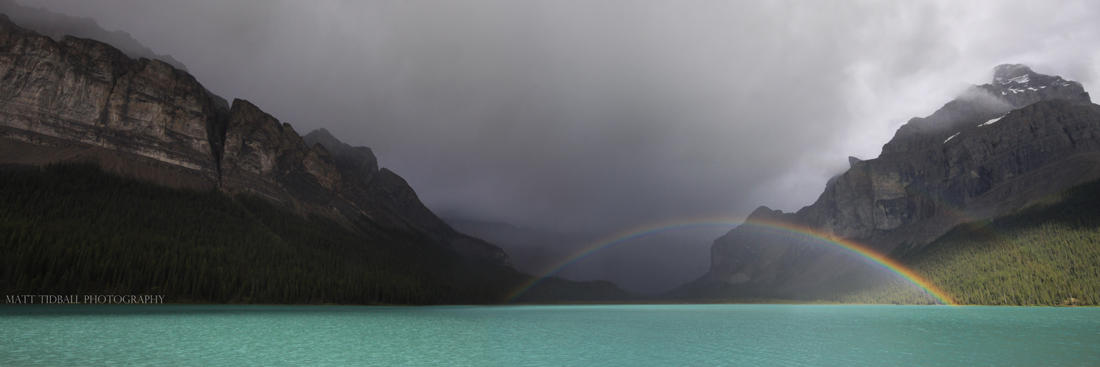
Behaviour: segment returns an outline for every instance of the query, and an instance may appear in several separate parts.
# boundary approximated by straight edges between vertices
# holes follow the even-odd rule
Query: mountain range
[[[3,9],[21,17],[0,16],[0,215],[0,247],[4,254],[0,285],[7,293],[163,292],[178,302],[366,303],[412,304],[639,300],[608,282],[575,282],[553,277],[540,282],[521,270],[540,271],[576,249],[546,249],[564,241],[586,243],[492,223],[452,219],[449,224],[426,207],[403,177],[380,165],[371,148],[348,145],[323,128],[303,135],[246,99],[226,100],[208,90],[176,62],[167,62],[125,34],[106,32],[91,23],[31,11],[2,1]],[[997,65],[990,83],[973,86],[929,116],[905,122],[875,159],[849,158],[849,169],[829,180],[817,201],[791,214],[761,206],[751,213],[747,222],[781,223],[827,239],[855,243],[908,265],[968,303],[1031,304],[1096,304],[1100,281],[1096,199],[1100,174],[1100,109],[1077,82],[1035,72],[1022,64]],[[708,272],[663,297],[677,301],[812,300],[917,303],[932,302],[926,295],[909,292],[875,265],[808,238],[779,235],[767,228],[743,224],[714,241]],[[493,236],[519,255],[514,263],[502,248],[464,232]],[[124,50],[98,40],[60,34],[79,33],[128,45]]]
[[[370,148],[348,146],[323,129],[301,136],[290,126],[243,99],[228,101],[210,92],[187,72],[157,59],[137,58],[101,41],[71,36],[55,39],[21,27],[0,15],[0,142],[0,163],[8,170],[6,218],[18,219],[4,226],[5,253],[33,253],[12,257],[3,283],[8,291],[47,289],[58,292],[76,291],[59,280],[77,269],[96,274],[97,282],[76,282],[86,290],[117,288],[128,279],[101,280],[114,270],[96,264],[98,257],[90,255],[64,270],[46,258],[67,255],[34,249],[66,250],[49,246],[75,240],[46,229],[75,219],[66,207],[88,200],[86,192],[50,191],[72,184],[59,176],[69,175],[100,195],[123,195],[117,199],[139,205],[145,198],[118,192],[118,185],[137,185],[163,201],[167,210],[191,193],[206,193],[197,201],[211,203],[212,207],[177,211],[178,217],[156,219],[157,226],[178,221],[203,223],[221,215],[243,223],[236,231],[263,233],[255,251],[281,243],[306,254],[290,255],[319,260],[298,265],[319,270],[315,292],[256,292],[252,283],[217,294],[213,299],[228,301],[394,303],[497,302],[529,277],[512,269],[504,252],[494,245],[456,231],[423,205],[407,182],[391,170],[379,166]],[[204,281],[236,281],[240,277],[257,277],[255,273],[227,274],[224,267],[191,269],[221,259],[200,248],[187,247],[161,265],[181,273],[214,273]],[[110,237],[96,240],[89,252],[109,251],[112,246],[128,248],[172,230],[169,225],[148,234],[124,221],[110,223],[120,228],[112,237],[82,224],[76,228],[90,232],[83,238]],[[402,279],[418,294],[397,290],[387,293],[328,283],[344,273],[361,274],[364,285]],[[554,280],[551,288],[556,297],[569,299],[572,285],[584,292],[591,284]],[[212,299],[190,284],[174,291],[177,298],[201,301]],[[22,264],[38,262],[57,278],[44,278]],[[282,264],[276,259],[263,259],[271,264],[250,264],[266,275]],[[296,226],[306,232],[325,233],[321,238],[304,238],[285,230]],[[124,206],[103,213],[128,218],[133,208]],[[201,243],[202,233],[190,233],[174,242]],[[215,253],[239,244],[217,238]],[[79,201],[22,200],[35,195]],[[364,259],[365,263],[343,263],[344,258]],[[597,285],[603,291],[617,293],[613,286]],[[105,173],[90,171],[82,166],[90,165]],[[102,174],[136,181],[117,181]],[[343,245],[348,253],[333,251]]]

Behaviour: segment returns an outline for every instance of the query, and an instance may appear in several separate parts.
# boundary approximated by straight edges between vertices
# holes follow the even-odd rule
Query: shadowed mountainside
[[[290,126],[243,99],[228,101],[209,92],[188,73],[159,60],[133,59],[119,49],[95,40],[66,36],[56,39],[22,28],[0,15],[0,162],[11,169],[5,172],[7,200],[0,235],[10,267],[6,267],[2,287],[12,292],[40,290],[59,292],[104,290],[137,292],[172,291],[170,295],[187,301],[385,303],[498,303],[528,276],[512,270],[502,249],[454,230],[423,205],[407,182],[391,170],[380,168],[369,148],[347,146],[323,129],[302,137]],[[562,281],[564,291],[553,292],[556,301],[595,297],[587,284]],[[110,174],[82,168],[32,168],[73,163],[97,166]],[[115,269],[120,264],[129,264],[133,270]]]

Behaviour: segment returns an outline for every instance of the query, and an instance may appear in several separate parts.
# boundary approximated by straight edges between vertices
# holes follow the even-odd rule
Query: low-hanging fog
[[[847,156],[873,158],[895,129],[911,117],[929,114],[970,83],[986,83],[996,63],[1027,63],[1037,71],[1077,80],[1094,92],[1100,76],[1100,7],[1090,1],[775,1],[590,1],[572,0],[362,1],[234,1],[20,0],[22,4],[94,19],[105,29],[125,31],[157,53],[171,55],[216,94],[250,100],[303,133],[323,126],[348,143],[373,147],[381,163],[405,177],[430,208],[451,218],[500,223],[584,241],[655,223],[706,217],[743,217],[759,204],[792,211],[815,200],[829,177],[847,168]],[[726,229],[672,232],[620,245],[564,273],[578,279],[609,279],[637,291],[661,291],[705,272],[710,242]],[[584,245],[559,241],[561,257]]]

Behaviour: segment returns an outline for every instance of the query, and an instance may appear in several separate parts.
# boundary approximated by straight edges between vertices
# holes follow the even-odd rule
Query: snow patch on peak
[[[1023,75],[1017,76],[1006,80],[1002,78],[998,78],[997,82],[1002,85],[1015,83],[1016,84],[1027,84],[1030,80],[1029,75],[1025,74]]]
[[[991,119],[981,124],[977,125],[979,127],[992,125],[1004,117],[1004,115],[1002,115],[1002,116]],[[947,139],[950,140],[950,139],[951,138]]]

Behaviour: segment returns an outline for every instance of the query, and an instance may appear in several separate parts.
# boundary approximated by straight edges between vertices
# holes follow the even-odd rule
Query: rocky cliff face
[[[0,163],[39,164],[67,161],[91,161],[117,173],[176,187],[223,190],[228,193],[257,195],[282,204],[303,214],[327,216],[350,228],[366,233],[379,230],[408,232],[472,258],[504,263],[506,255],[497,247],[454,231],[424,206],[404,180],[390,170],[380,169],[369,148],[347,146],[322,130],[303,138],[291,127],[244,100],[233,100],[232,105],[203,88],[192,76],[161,61],[130,58],[117,49],[97,41],[66,36],[59,41],[21,28],[0,14]]]
[[[3,115],[2,136],[27,143],[59,147],[80,144],[128,153],[188,171],[196,178],[184,185],[210,185],[216,181],[217,171],[208,128],[215,120],[219,101],[189,75],[161,62],[147,59],[133,60],[111,46],[96,41],[67,37],[57,41],[20,28],[3,18],[0,22],[0,69],[3,83],[0,87],[0,108]]]
[[[928,117],[912,119],[899,129],[878,158],[865,160],[850,158],[850,169],[831,179],[816,202],[794,213],[784,213],[761,207],[750,216],[750,220],[780,221],[806,227],[823,234],[866,244],[881,252],[901,256],[922,247],[959,223],[1005,214],[1049,195],[1100,177],[1100,106],[1094,105],[1079,83],[1036,73],[1024,65],[1002,65],[995,68],[993,82],[972,88]],[[858,286],[871,270],[850,256],[749,226],[741,226],[714,242],[710,272],[688,287],[712,296],[801,297]]]
[[[5,14],[14,22],[24,28],[52,38],[59,41],[69,34],[76,37],[99,40],[109,44],[133,58],[144,58],[161,60],[181,70],[186,70],[183,64],[170,56],[156,53],[135,39],[130,34],[120,31],[109,31],[103,28],[94,19],[77,17],[65,14],[53,12],[37,7],[34,1],[23,1],[31,6],[24,6],[13,0],[0,0],[0,14]]]

